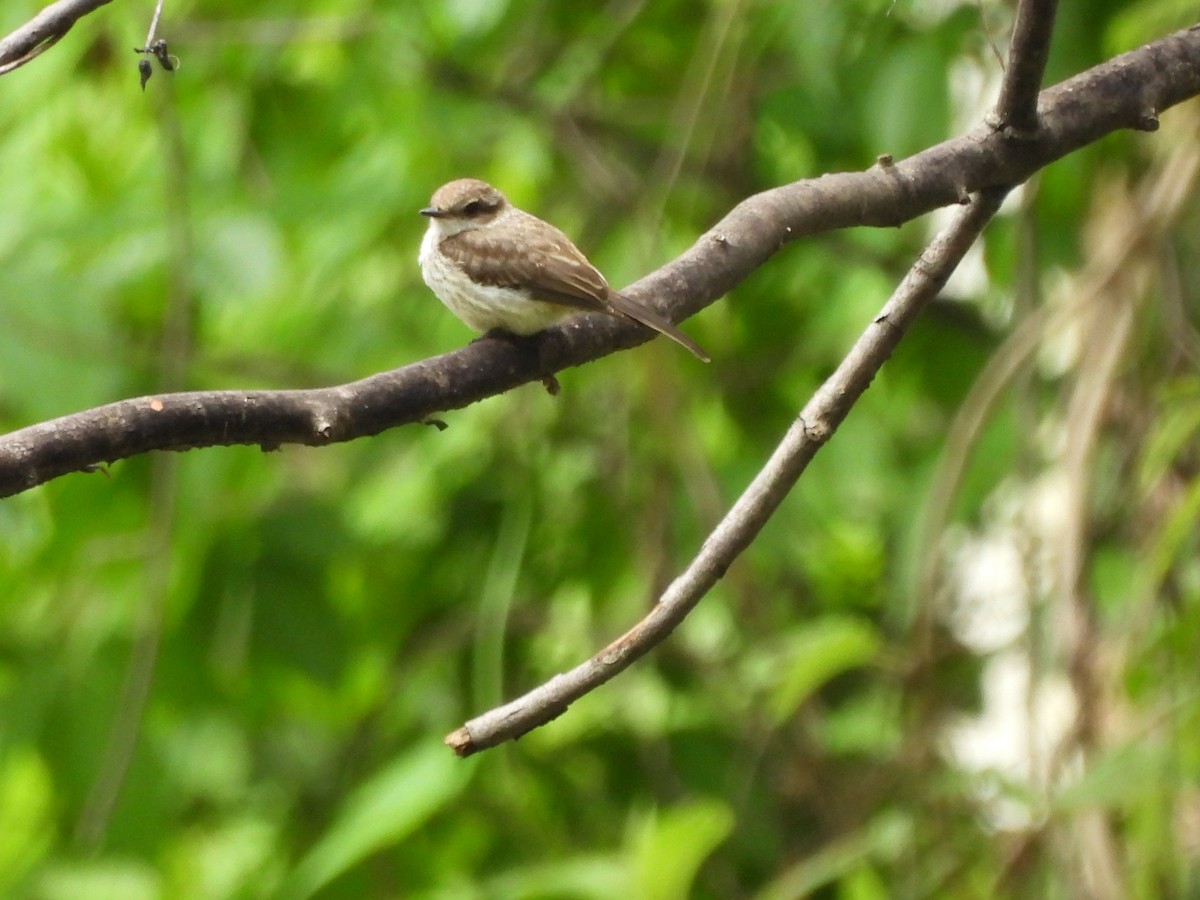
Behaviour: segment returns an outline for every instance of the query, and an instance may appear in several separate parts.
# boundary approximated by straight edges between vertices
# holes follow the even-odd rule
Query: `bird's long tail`
[[[700,346],[659,314],[624,295],[613,291],[608,298],[609,305],[616,311],[664,335],[682,346],[703,362],[710,362],[710,358]]]

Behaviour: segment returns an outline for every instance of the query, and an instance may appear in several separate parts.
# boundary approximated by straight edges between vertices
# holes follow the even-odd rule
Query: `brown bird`
[[[511,205],[499,190],[478,179],[459,179],[439,187],[421,213],[431,219],[418,256],[424,280],[438,298],[469,327],[484,333],[497,329],[518,335],[530,335],[556,324],[565,317],[578,312],[600,312],[630,318],[676,341],[704,362],[710,359],[700,347],[659,314],[611,288],[603,276],[558,228]]]

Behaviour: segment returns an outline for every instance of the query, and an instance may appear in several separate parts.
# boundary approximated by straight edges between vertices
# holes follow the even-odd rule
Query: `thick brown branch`
[[[970,192],[1019,184],[1045,165],[1120,128],[1151,128],[1158,112],[1200,93],[1200,29],[1197,25],[1109,61],[1040,94],[1040,126],[1036,134],[1019,140],[985,125],[903,160],[862,172],[833,174],[769,190],[744,200],[682,256],[636,283],[628,290],[635,299],[654,304],[678,319],[716,301],[788,242],[802,236],[854,225],[893,226],[941,206],[962,202]],[[26,428],[0,438],[0,496],[7,496],[59,476],[155,449],[180,450],[214,445],[299,443],[316,446],[371,435],[394,426],[422,421],[435,412],[457,408],[557,371],[648,340],[653,335],[636,325],[596,316],[579,319],[518,344],[493,339],[347,385],[310,391],[196,392],[126,400]]]
[[[0,76],[27,63],[66,34],[78,19],[104,5],[112,0],[59,0],[37,13],[35,17],[0,40]]]
[[[477,717],[446,737],[445,742],[462,757],[520,736],[562,714],[573,701],[618,674],[666,638],[722,576],[768,521],[821,446],[826,442],[891,353],[920,310],[936,296],[1000,204],[1007,191],[998,188],[976,198],[926,250],[832,376],[815,393],[765,465],[704,544],[697,556],[641,622],[591,659],[520,698]]]

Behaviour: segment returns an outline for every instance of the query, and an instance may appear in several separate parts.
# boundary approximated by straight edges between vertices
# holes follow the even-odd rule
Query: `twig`
[[[1048,57],[1057,4],[1057,0],[1019,0],[1008,63],[1004,76],[995,113],[996,126],[1020,137],[1031,135],[1038,127],[1037,100]]]
[[[461,757],[520,736],[560,715],[574,700],[615,676],[667,637],[721,577],[741,552],[749,545],[786,496],[819,448],[827,441],[890,354],[920,310],[936,296],[1000,204],[1007,191],[995,188],[974,198],[924,252],[831,377],[813,395],[766,464],[708,538],[692,563],[668,588],[652,611],[637,625],[591,659],[520,698],[472,720],[446,737],[445,742]]]
[[[978,10],[981,28],[983,32],[984,38],[989,48],[996,59],[1002,71],[1005,69],[1005,62],[1003,56],[998,48],[994,39],[987,20],[987,14],[982,0],[976,0],[976,5]]]
[[[154,40],[163,5],[164,0],[158,0],[152,18],[145,43],[142,48],[135,48],[135,52],[146,55],[138,63],[138,68],[140,79],[140,85],[144,92],[146,84],[152,75],[153,69],[148,57],[154,57],[165,71],[174,72],[178,61],[170,55],[166,39]]]
[[[1019,184],[1043,166],[1119,128],[1146,127],[1148,111],[1165,109],[1200,93],[1200,26],[1169,36],[1100,65],[1042,93],[1040,129],[1028,140],[1012,142],[985,125],[913,156],[861,172],[833,174],[773,189],[744,200],[685,254],[628,288],[633,298],[654,304],[676,321],[717,300],[792,239],[833,229],[861,225],[893,226],[982,189]],[[373,435],[398,425],[421,422],[555,372],[649,340],[646,330],[608,317],[580,317],[544,333],[524,347],[497,340],[481,340],[459,350],[346,385],[307,391],[215,391],[169,394],[126,400],[34,425],[0,437],[0,497],[17,493],[62,475],[150,451],[250,444],[273,448],[287,442],[318,446]]]
[[[156,6],[152,17],[147,36],[143,46],[147,48],[151,47],[154,41],[156,31],[163,6],[164,0],[157,0]]]
[[[0,40],[0,75],[6,74],[27,63],[59,41],[81,17],[111,2],[111,0],[60,0],[43,9],[32,19]]]

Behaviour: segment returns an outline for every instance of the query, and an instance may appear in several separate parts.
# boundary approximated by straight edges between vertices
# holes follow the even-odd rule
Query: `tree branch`
[[[30,61],[63,37],[81,17],[107,4],[112,0],[59,0],[42,10],[31,20],[0,40],[0,75],[8,73]]]
[[[808,402],[766,464],[703,545],[695,559],[668,588],[650,613],[637,625],[586,662],[556,677],[520,698],[477,717],[447,736],[444,741],[460,756],[466,756],[524,734],[562,714],[573,701],[618,674],[668,636],[722,576],[735,559],[752,542],[815,455],[847,415],[923,307],[937,295],[1002,201],[1008,190],[997,187],[977,196],[921,255],[881,311],[836,370]]]
[[[833,174],[772,189],[744,200],[682,256],[639,281],[628,290],[635,299],[658,306],[676,319],[713,303],[790,241],[806,235],[856,225],[894,226],[941,206],[964,202],[972,192],[1019,184],[1045,165],[1120,128],[1153,129],[1160,111],[1200,93],[1200,26],[1194,26],[1108,61],[1041,93],[1039,100],[1039,129],[1019,140],[986,124],[899,162],[882,164],[864,172]],[[458,408],[549,374],[649,340],[653,335],[634,323],[586,315],[525,341],[482,340],[455,351],[345,385],[315,390],[189,392],[125,400],[18,430],[0,438],[0,497],[12,495],[64,474],[154,450],[180,450],[219,445],[258,444],[269,450],[286,442],[318,446],[375,434],[398,425],[424,421],[436,412]]]
[[[995,114],[997,128],[1009,128],[1017,135],[1024,136],[1033,133],[1037,127],[1037,97],[1048,58],[1057,4],[1057,0],[1019,0],[1007,69],[1002,84]]]

